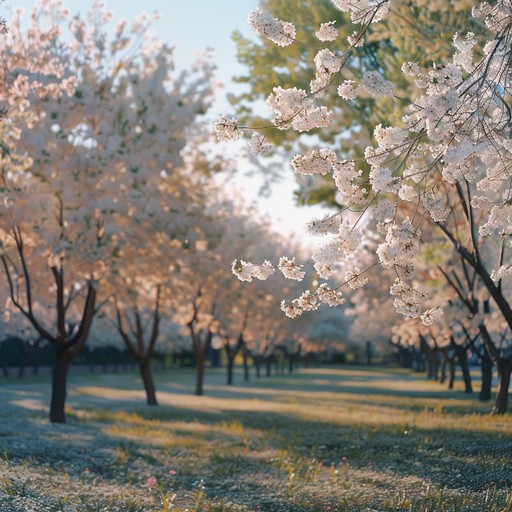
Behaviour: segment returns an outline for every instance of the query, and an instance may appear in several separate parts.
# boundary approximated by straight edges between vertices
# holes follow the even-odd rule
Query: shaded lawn
[[[491,417],[489,404],[482,404],[459,390],[448,392],[440,385],[400,370],[348,367],[311,369],[229,387],[224,385],[224,370],[208,371],[204,397],[193,397],[194,374],[189,369],[156,374],[159,408],[146,407],[140,381],[136,374],[102,375],[75,375],[70,378],[67,425],[50,425],[47,420],[48,380],[2,381],[0,417],[0,510],[7,512],[44,511],[182,511],[299,511],[512,511],[512,416]],[[157,478],[157,486],[147,486],[149,476]]]

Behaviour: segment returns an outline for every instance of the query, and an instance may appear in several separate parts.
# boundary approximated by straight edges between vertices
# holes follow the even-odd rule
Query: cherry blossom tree
[[[136,211],[136,217],[127,224],[129,231],[124,235],[141,242],[113,246],[113,253],[118,256],[111,258],[110,279],[105,289],[112,296],[118,330],[129,351],[139,366],[149,405],[157,405],[155,384],[151,375],[150,360],[160,334],[159,322],[170,319],[181,301],[181,296],[174,291],[180,287],[181,274],[175,269],[185,267],[189,259],[194,259],[193,254],[204,250],[210,245],[204,224],[210,226],[213,220],[203,215],[208,189],[215,186],[211,178],[211,170],[204,162],[201,153],[195,149],[186,151],[183,164],[172,169],[171,173],[155,173],[145,181],[145,185],[138,193],[144,196],[148,210],[142,214]],[[200,145],[200,125],[189,135],[190,145],[197,149]],[[155,161],[154,166],[158,169],[159,164]],[[149,166],[150,162],[146,160],[145,165]]]
[[[10,32],[1,50],[5,80],[1,99],[8,104],[12,122],[1,124],[2,154],[2,200],[0,219],[3,247],[2,262],[9,286],[12,304],[29,320],[40,335],[54,346],[55,354],[50,415],[51,422],[63,422],[68,367],[85,343],[95,314],[107,297],[97,300],[100,283],[108,278],[112,260],[119,259],[137,231],[137,224],[152,216],[156,204],[143,193],[153,175],[171,175],[182,162],[180,152],[186,143],[185,129],[207,106],[211,93],[210,81],[211,69],[208,63],[200,63],[191,70],[173,75],[172,49],[151,36],[149,29],[151,21],[147,15],[141,15],[130,24],[121,20],[110,33],[109,23],[113,14],[100,2],[94,2],[85,20],[68,12],[59,2],[46,0],[37,4],[31,14],[28,27],[24,30],[18,10],[10,25]],[[36,315],[37,303],[53,304],[47,316]],[[67,24],[71,33],[63,32]]]
[[[451,57],[425,68],[416,61],[402,63],[403,79],[410,81],[412,91],[407,99],[399,95],[392,82],[384,77],[380,65],[364,71],[359,81],[346,74],[347,62],[355,58],[355,49],[366,44],[372,33],[373,25],[391,15],[393,9],[389,0],[362,2],[332,0],[335,7],[349,15],[355,29],[345,42],[337,40],[335,48],[328,47],[315,51],[314,75],[306,88],[276,85],[267,97],[274,129],[305,132],[340,129],[331,105],[323,100],[327,90],[336,89],[340,102],[357,102],[359,98],[378,98],[407,105],[403,119],[388,126],[379,123],[373,128],[373,142],[364,149],[364,161],[340,159],[334,148],[322,146],[294,157],[291,164],[296,173],[307,176],[332,176],[341,211],[310,223],[310,230],[330,238],[313,256],[316,271],[322,279],[338,278],[338,288],[321,283],[313,293],[309,292],[283,305],[283,309],[291,318],[318,308],[321,303],[342,302],[339,287],[346,285],[364,285],[366,268],[357,267],[341,275],[337,270],[360,249],[361,231],[371,218],[382,238],[374,253],[374,261],[395,274],[389,289],[397,312],[408,318],[419,318],[427,328],[442,318],[442,304],[432,304],[417,268],[417,259],[425,234],[433,227],[446,238],[465,266],[475,273],[510,331],[512,327],[512,311],[504,283],[512,274],[510,181],[509,176],[512,147],[510,141],[510,104],[512,6],[508,0],[480,3],[470,11],[475,24],[485,28],[485,38],[479,39],[471,32],[453,35]],[[249,23],[254,30],[279,46],[299,45],[294,25],[258,8],[249,15]],[[500,386],[494,413],[505,413],[512,365],[509,341],[502,341],[499,358],[494,354],[500,377]],[[240,139],[243,130],[236,119],[220,115],[216,128],[218,139],[225,140]],[[242,262],[233,272],[240,278],[247,279],[269,274],[271,266]],[[265,128],[253,127],[252,147],[265,147]],[[298,278],[298,264],[287,260],[275,265]],[[483,248],[498,245],[498,252]],[[336,28],[331,23],[320,32]],[[316,34],[320,42],[326,39]]]

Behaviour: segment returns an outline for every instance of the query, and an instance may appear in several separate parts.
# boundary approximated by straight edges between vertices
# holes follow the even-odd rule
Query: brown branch
[[[125,330],[123,326],[122,315],[119,307],[117,303],[117,300],[114,296],[117,322],[118,326],[118,331],[120,334],[127,347],[135,359],[138,361],[140,360],[140,355]]]
[[[161,285],[157,285],[157,293],[156,300],[155,309],[153,317],[153,323],[149,343],[146,354],[146,357],[149,358],[152,353],[154,349],[159,332],[159,323],[160,319],[159,315],[160,301],[161,289]]]
[[[18,299],[18,285],[15,287],[6,257],[2,256],[2,261],[8,281],[11,300],[15,306],[31,323],[36,331],[45,339],[51,343],[54,344],[56,340],[51,334],[51,333],[44,328],[33,315],[31,308],[25,309]],[[25,285],[27,288],[27,283],[25,280]],[[30,291],[30,287],[26,291]]]
[[[56,266],[52,266],[51,269],[55,281],[56,287],[56,301],[57,323],[57,330],[59,339],[64,340],[66,336],[65,319],[64,289],[64,283],[63,272],[62,265],[59,269]]]
[[[69,340],[68,345],[72,350],[72,357],[78,354],[78,353],[84,345],[88,337],[95,313],[95,304],[97,292],[92,282],[88,282],[88,291],[79,327],[76,333]]]

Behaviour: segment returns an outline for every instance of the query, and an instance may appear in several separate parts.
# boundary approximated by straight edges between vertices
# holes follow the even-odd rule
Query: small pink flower
[[[177,474],[177,471],[173,469],[171,469],[170,471],[169,469],[169,473],[172,477],[173,476]]]
[[[146,482],[146,485],[150,487],[155,486],[157,483],[157,479],[154,477],[152,476],[148,478]]]

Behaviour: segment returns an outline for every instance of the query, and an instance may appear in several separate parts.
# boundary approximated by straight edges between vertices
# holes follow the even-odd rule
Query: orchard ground
[[[378,368],[345,367],[309,369],[227,387],[224,370],[208,370],[204,397],[191,396],[195,379],[191,370],[174,370],[155,374],[160,407],[145,407],[142,386],[137,374],[70,374],[68,393],[67,425],[50,424],[47,418],[50,387],[47,377],[0,380],[0,511],[5,512],[67,512],[236,511],[380,511],[440,512],[445,511],[512,512],[512,415],[489,416],[490,404],[482,404],[458,389],[449,393],[444,386],[403,370]]]

